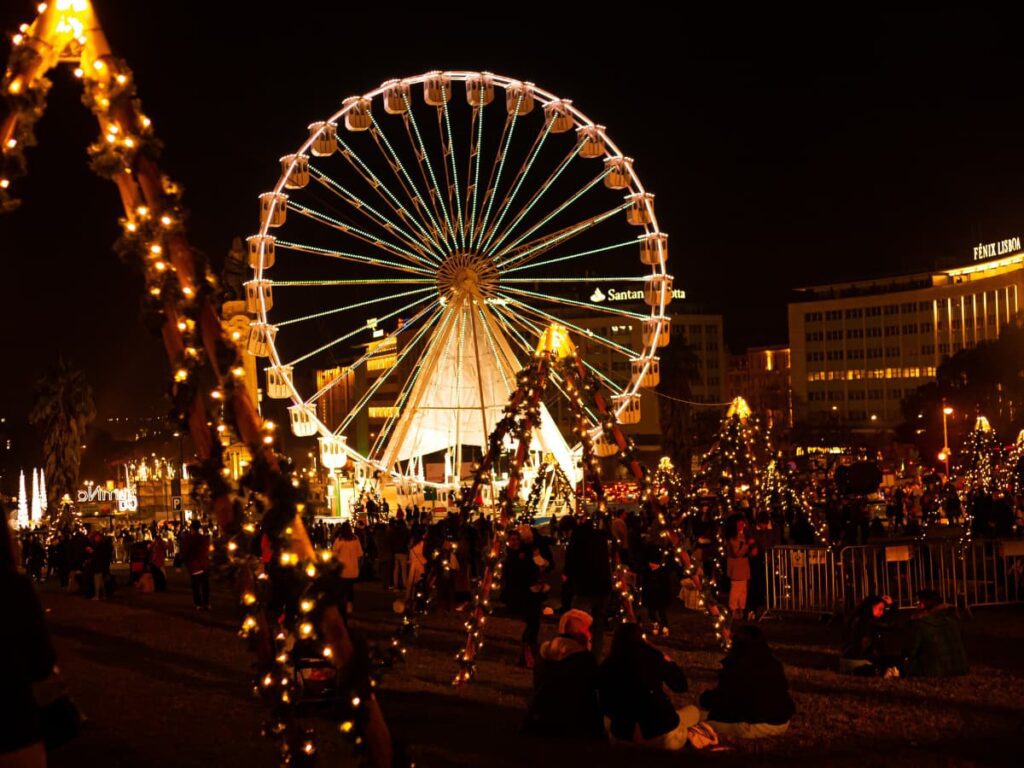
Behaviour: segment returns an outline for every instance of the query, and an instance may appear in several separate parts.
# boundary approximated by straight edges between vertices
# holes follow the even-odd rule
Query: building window
[[[885,353],[887,357],[900,357],[900,347],[887,347]]]
[[[921,354],[935,354],[935,346],[932,344],[928,344],[926,345],[922,345],[921,350]]]
[[[829,391],[827,394],[827,400],[831,402],[844,401],[844,393],[841,391]]]
[[[898,314],[899,310],[899,305],[894,304],[884,306],[884,314],[888,316]]]

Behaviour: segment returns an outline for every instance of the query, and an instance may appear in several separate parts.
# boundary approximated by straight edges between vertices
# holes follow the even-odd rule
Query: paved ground
[[[43,600],[63,671],[89,722],[83,736],[51,759],[57,768],[89,766],[276,766],[272,746],[258,736],[262,708],[249,694],[247,657],[237,636],[234,601],[225,587],[214,586],[214,610],[195,613],[182,575],[172,574],[169,593],[142,595],[122,589],[108,602],[93,602],[43,586]],[[738,744],[732,752],[687,756],[686,761],[711,764],[920,765],[1016,765],[1024,726],[1024,609],[992,609],[978,612],[964,623],[972,674],[953,681],[862,680],[834,674],[837,625],[804,620],[774,621],[763,625],[787,668],[799,715],[786,736],[753,744]],[[520,766],[525,764],[609,766],[638,761],[646,765],[678,765],[680,756],[655,754],[630,748],[551,743],[517,735],[530,682],[529,672],[514,667],[519,626],[509,619],[493,619],[477,682],[467,688],[453,689],[454,654],[462,639],[460,620],[454,615],[429,617],[405,664],[386,678],[380,698],[390,727],[420,766]],[[662,645],[684,665],[693,693],[712,685],[719,656],[709,638],[705,618],[676,607],[672,616],[672,638]],[[358,627],[371,638],[386,637],[396,619],[379,584],[361,584],[357,593]],[[325,766],[348,762],[329,739],[322,742]]]

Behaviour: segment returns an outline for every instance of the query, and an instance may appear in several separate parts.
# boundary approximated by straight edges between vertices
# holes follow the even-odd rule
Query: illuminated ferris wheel
[[[266,395],[288,401],[290,427],[297,436],[318,436],[323,466],[336,469],[351,459],[357,468],[378,470],[399,482],[452,488],[468,475],[474,450],[481,454],[544,327],[558,321],[580,339],[608,351],[618,362],[602,369],[585,362],[611,392],[614,409],[623,424],[640,420],[640,388],[655,386],[659,375],[658,349],[669,341],[670,324],[664,312],[672,297],[673,279],[666,271],[667,235],[659,229],[652,200],[632,166],[607,133],[571,103],[531,84],[491,73],[452,71],[391,80],[364,95],[347,98],[335,114],[309,126],[309,138],[281,161],[281,174],[273,190],[260,196],[260,230],[247,240],[253,279],[246,283],[247,308],[256,315],[247,339],[249,353],[266,358]],[[575,479],[577,439],[567,440],[551,415],[555,402],[544,405],[532,449],[555,460]],[[587,300],[593,286],[610,281],[634,284],[647,306],[640,312]],[[605,315],[609,323],[641,325],[642,345],[612,338],[607,326],[577,320]],[[547,390],[565,398],[562,382],[555,374]]]

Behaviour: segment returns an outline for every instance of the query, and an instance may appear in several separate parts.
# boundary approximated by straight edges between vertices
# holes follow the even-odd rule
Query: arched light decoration
[[[288,407],[289,417],[291,430],[294,435],[300,437],[304,437],[311,436],[317,433],[317,425],[314,407],[310,405],[300,404]]]

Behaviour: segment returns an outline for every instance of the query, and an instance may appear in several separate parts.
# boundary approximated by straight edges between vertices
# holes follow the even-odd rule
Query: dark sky
[[[256,227],[256,197],[277,179],[277,158],[302,142],[307,123],[331,114],[344,96],[368,90],[387,78],[446,68],[485,69],[533,81],[573,102],[609,129],[657,198],[660,223],[672,235],[672,271],[692,299],[724,313],[730,346],[786,341],[785,304],[789,289],[800,284],[932,267],[939,259],[970,260],[970,247],[1024,231],[1024,58],[1018,38],[1021,20],[973,10],[863,16],[747,15],[732,7],[720,16],[692,15],[681,6],[667,19],[636,12],[628,20],[564,21],[518,6],[495,6],[495,12],[401,11],[386,3],[345,4],[346,12],[324,12],[334,3],[275,3],[272,12],[249,3],[218,2],[218,18],[204,12],[211,4],[96,1],[110,43],[136,72],[141,98],[165,145],[165,169],[186,186],[193,244],[219,260],[233,236],[250,234]],[[138,324],[138,284],[109,247],[117,235],[118,199],[113,186],[89,175],[84,148],[97,132],[67,69],[55,74],[49,112],[38,127],[40,146],[29,152],[30,177],[18,186],[25,205],[0,221],[0,323],[6,367],[0,378],[0,409],[14,425],[25,416],[33,382],[61,351],[84,367],[96,390],[100,416],[161,414],[166,369],[160,346]],[[31,17],[33,3],[11,0],[0,9],[0,28],[9,32]]]

